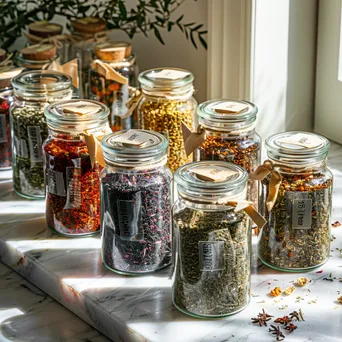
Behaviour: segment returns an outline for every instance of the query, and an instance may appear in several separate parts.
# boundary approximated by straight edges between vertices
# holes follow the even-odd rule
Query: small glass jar
[[[196,114],[197,102],[192,96],[194,92],[193,83],[194,78],[193,74],[185,70],[173,68],[156,68],[158,69],[149,70],[142,72],[139,76],[139,80],[143,94],[138,110],[141,123],[141,128],[162,133],[168,138],[169,142],[168,166],[173,173],[181,166],[193,160],[191,156],[187,157],[184,147],[182,129],[181,123],[183,122],[190,128],[194,129],[196,126]]]
[[[266,202],[269,192],[270,175],[262,181],[261,212],[268,221],[259,233],[258,254],[263,263],[278,270],[300,272],[321,266],[328,260],[330,252],[330,217],[332,205],[332,193],[333,175],[327,167],[327,156],[330,145],[329,141],[322,136],[313,133],[299,132],[286,132],[271,136],[266,141],[267,156],[273,165],[274,170],[279,172],[282,178],[277,198],[273,207],[269,212],[266,206]]]
[[[13,78],[12,83],[15,98],[10,110],[12,149],[14,190],[20,195],[29,198],[44,198],[45,194],[43,165],[42,144],[48,135],[48,131],[46,121],[43,113],[44,107],[51,103],[63,100],[70,99],[72,95],[72,82],[70,77],[59,72],[39,71],[33,72],[25,72]]]
[[[173,243],[174,269],[172,291],[174,305],[182,312],[197,317],[219,317],[234,314],[244,309],[249,304],[251,284],[250,280],[251,270],[251,238],[250,219],[244,211],[236,212],[234,207],[226,203],[230,201],[246,200],[246,190],[248,175],[246,171],[235,164],[217,161],[204,161],[187,164],[177,170],[175,174],[175,181],[178,191],[178,199],[173,208]],[[209,180],[201,176],[204,169],[211,175],[221,171],[224,176],[218,181]]]
[[[89,96],[91,99],[99,101],[105,104],[109,107],[111,112],[110,117],[110,126],[112,131],[127,130],[133,128],[138,128],[138,120],[133,114],[128,117],[123,118],[125,115],[128,109],[126,104],[130,97],[129,91],[129,87],[137,87],[137,79],[138,69],[135,55],[131,53],[131,44],[126,43],[125,45],[118,43],[102,43],[95,46],[95,58],[98,58],[102,62],[111,67],[121,75],[128,79],[128,84],[122,84],[111,79],[107,79],[104,75],[100,74],[96,69],[90,67],[89,82]],[[123,54],[118,54],[120,48],[123,50]],[[124,52],[128,50],[128,55]],[[112,49],[114,51],[107,51]],[[109,46],[115,46],[112,48]]]
[[[171,227],[172,173],[166,166],[168,144],[166,138],[158,133],[141,130],[119,131],[106,136],[102,141],[102,145],[106,166],[101,174],[101,221],[102,243],[102,259],[105,266],[118,273],[127,274],[142,274],[156,271],[165,267],[171,263]],[[141,138],[142,145],[131,145],[131,142]]]
[[[101,103],[89,100],[71,100],[56,103],[46,107],[44,112],[49,130],[49,135],[43,145],[44,169],[46,189],[46,219],[49,228],[62,235],[70,237],[85,236],[99,232],[100,226],[100,172],[102,167],[96,160],[92,162],[85,138],[86,133],[96,136],[102,136],[109,132],[108,121],[109,109]]]
[[[194,159],[199,161],[212,160],[231,162],[244,168],[249,173],[254,171],[260,163],[261,139],[255,130],[256,118],[258,110],[255,105],[247,101],[227,100],[212,100],[200,104],[197,111],[199,124],[205,131],[205,142],[194,152]],[[253,202],[255,207],[258,208],[259,189],[258,182],[253,180],[248,180],[247,199]]]

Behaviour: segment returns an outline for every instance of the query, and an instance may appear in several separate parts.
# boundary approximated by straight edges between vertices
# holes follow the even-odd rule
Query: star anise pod
[[[271,334],[276,336],[276,341],[282,341],[286,338],[285,337],[281,330],[280,331],[280,327],[278,325],[277,327],[273,325],[272,324],[270,329],[269,327],[269,332],[273,333]]]
[[[290,324],[284,327],[284,329],[288,330],[289,332],[290,333],[291,333],[298,328],[297,327],[297,326],[292,323],[290,323]]]
[[[299,321],[301,320],[300,316],[297,311],[294,311],[290,313],[289,316],[292,321],[294,320]]]
[[[275,320],[274,322],[277,323],[282,324],[286,326],[288,324],[292,322],[292,319],[287,316],[283,316],[285,317],[280,317]]]
[[[273,318],[274,316],[267,314],[262,308],[262,312],[258,314],[258,316],[254,318],[251,318],[253,324],[254,323],[258,323],[260,327],[264,325],[265,326],[267,326],[267,321],[271,320],[272,316]]]

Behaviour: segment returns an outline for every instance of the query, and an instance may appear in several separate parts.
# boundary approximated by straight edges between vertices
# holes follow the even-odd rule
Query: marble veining
[[[304,274],[281,273],[261,265],[256,258],[254,247],[253,259],[252,296],[250,305],[239,314],[223,319],[215,320],[197,319],[186,316],[172,306],[170,268],[152,275],[133,277],[121,276],[108,271],[101,262],[99,237],[68,239],[56,235],[46,228],[43,201],[31,201],[23,199],[14,194],[11,181],[4,174],[0,175],[0,260],[108,337],[114,341],[201,342],[244,342],[273,341],[274,339],[265,327],[253,326],[249,320],[264,308],[268,312],[278,317],[302,308],[307,321],[298,323],[298,328],[293,334],[286,336],[286,341],[318,341],[341,342],[342,320],[342,305],[337,302],[338,291],[342,292],[342,283],[337,280],[342,277],[342,259],[339,251],[342,247],[342,227],[332,229],[335,238],[332,243],[330,260],[319,269],[324,272],[316,274],[317,270]],[[334,174],[333,221],[338,220],[342,221],[342,148],[333,143],[329,157],[329,165]],[[301,275],[313,280],[307,287],[299,288],[290,296],[274,298],[268,295],[269,291],[276,286],[286,288]],[[327,282],[322,278],[329,277],[330,273],[337,278],[332,282]],[[1,331],[7,328],[2,324]]]

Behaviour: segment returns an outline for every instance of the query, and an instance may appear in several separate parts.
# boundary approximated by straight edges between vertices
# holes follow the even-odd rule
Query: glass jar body
[[[195,129],[197,120],[196,112],[197,104],[195,99],[191,96],[184,99],[174,99],[170,100],[165,97],[151,96],[144,95],[139,105],[138,111],[142,129],[155,131],[163,134],[168,138],[169,142],[168,166],[173,173],[181,166],[193,160],[192,155],[187,156],[184,147],[182,129],[181,125],[183,121],[189,128]]]
[[[44,166],[44,170],[46,189],[46,217],[49,228],[62,235],[72,237],[90,235],[99,232],[100,226],[100,173],[101,169],[100,165],[96,162],[92,165],[86,143],[84,137],[78,134],[64,133],[54,131],[49,128],[49,135],[43,145]],[[99,127],[98,131],[100,135],[101,130]]]
[[[135,61],[135,57],[133,55],[127,59],[121,62],[110,63],[110,62],[103,61],[101,62],[106,63],[123,76],[128,79],[128,84],[122,84],[110,79],[106,79],[106,77],[100,74],[94,69],[90,68],[89,77],[89,93],[90,99],[98,101],[106,105],[110,108],[110,115],[109,120],[112,131],[127,130],[133,128],[138,128],[138,124],[137,115],[133,114],[126,118],[122,118],[126,113],[128,109],[126,103],[129,99],[130,95],[129,92],[129,87],[137,87],[137,82],[138,68]]]
[[[12,152],[11,142],[10,119],[10,106],[13,101],[13,93],[11,87],[6,89],[0,89],[0,170],[9,170],[12,166]]]
[[[269,190],[269,177],[262,181],[261,202],[261,213],[268,221],[259,233],[258,248],[259,258],[267,265],[279,270],[300,272],[318,267],[327,261],[330,253],[330,219],[332,204],[332,189],[333,177],[331,171],[325,167],[325,162],[303,171],[289,165],[276,169],[281,173],[282,179],[275,205],[269,213],[266,207],[266,201]]]
[[[129,170],[106,166],[101,173],[101,224],[102,246],[102,259],[105,266],[116,272],[126,274],[140,274],[157,271],[171,264],[171,225],[172,175],[169,169],[163,166],[148,170]]]
[[[239,135],[237,133],[233,134],[225,131],[212,130],[208,128],[204,128],[206,138],[203,144],[194,152],[195,154],[194,159],[198,161],[215,161],[213,160],[231,162],[242,167],[249,173],[254,172],[260,164],[261,138],[253,129],[246,133]],[[247,186],[247,200],[252,201],[255,207],[258,208],[259,188],[258,182],[250,179]]]
[[[184,313],[197,317],[219,317],[234,314],[244,309],[248,304],[250,299],[251,233],[249,219],[244,212],[235,213],[234,209],[205,204],[195,204],[179,197],[173,208],[173,229],[174,270],[172,290],[174,305]]]

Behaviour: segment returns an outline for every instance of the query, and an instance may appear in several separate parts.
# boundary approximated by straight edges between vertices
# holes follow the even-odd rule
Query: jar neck
[[[14,95],[17,100],[32,103],[37,103],[41,102],[46,103],[51,103],[64,100],[68,100],[72,98],[72,88],[70,88],[57,91],[45,91],[42,89],[35,91],[24,89],[20,89],[18,88],[14,89]]]
[[[164,168],[166,167],[167,157],[158,161],[158,160],[153,163],[138,164],[134,166],[130,166],[116,163],[105,158],[106,167],[110,170],[114,172],[126,173],[129,172],[146,172],[144,171],[153,172],[159,170],[160,168]]]
[[[220,136],[225,135],[228,137],[235,138],[243,136],[247,136],[255,133],[256,123],[255,121],[251,123],[245,122],[233,123],[235,122],[220,123],[216,123],[209,120],[206,120],[202,118],[199,118],[199,124],[205,129],[208,136],[214,136],[219,134]]]
[[[103,132],[105,129],[105,124],[99,126],[93,127],[86,126],[80,127],[77,128],[77,126],[71,127],[72,126],[66,127],[67,126],[53,127],[48,125],[48,129],[49,133],[50,136],[55,139],[70,140],[80,140],[85,134],[85,130],[90,131],[90,133],[94,134]]]
[[[192,96],[194,92],[194,88],[192,84],[189,85],[181,87],[167,88],[161,88],[157,87],[145,88],[142,84],[142,92],[145,97],[154,101],[158,99],[169,101],[176,100],[181,101],[185,101],[192,97]]]
[[[278,171],[283,174],[299,174],[314,173],[318,173],[324,171],[327,167],[327,158],[316,161],[306,162],[306,164],[304,159],[300,162],[280,161],[273,159],[269,158],[269,160],[273,163],[274,167],[275,170]]]

